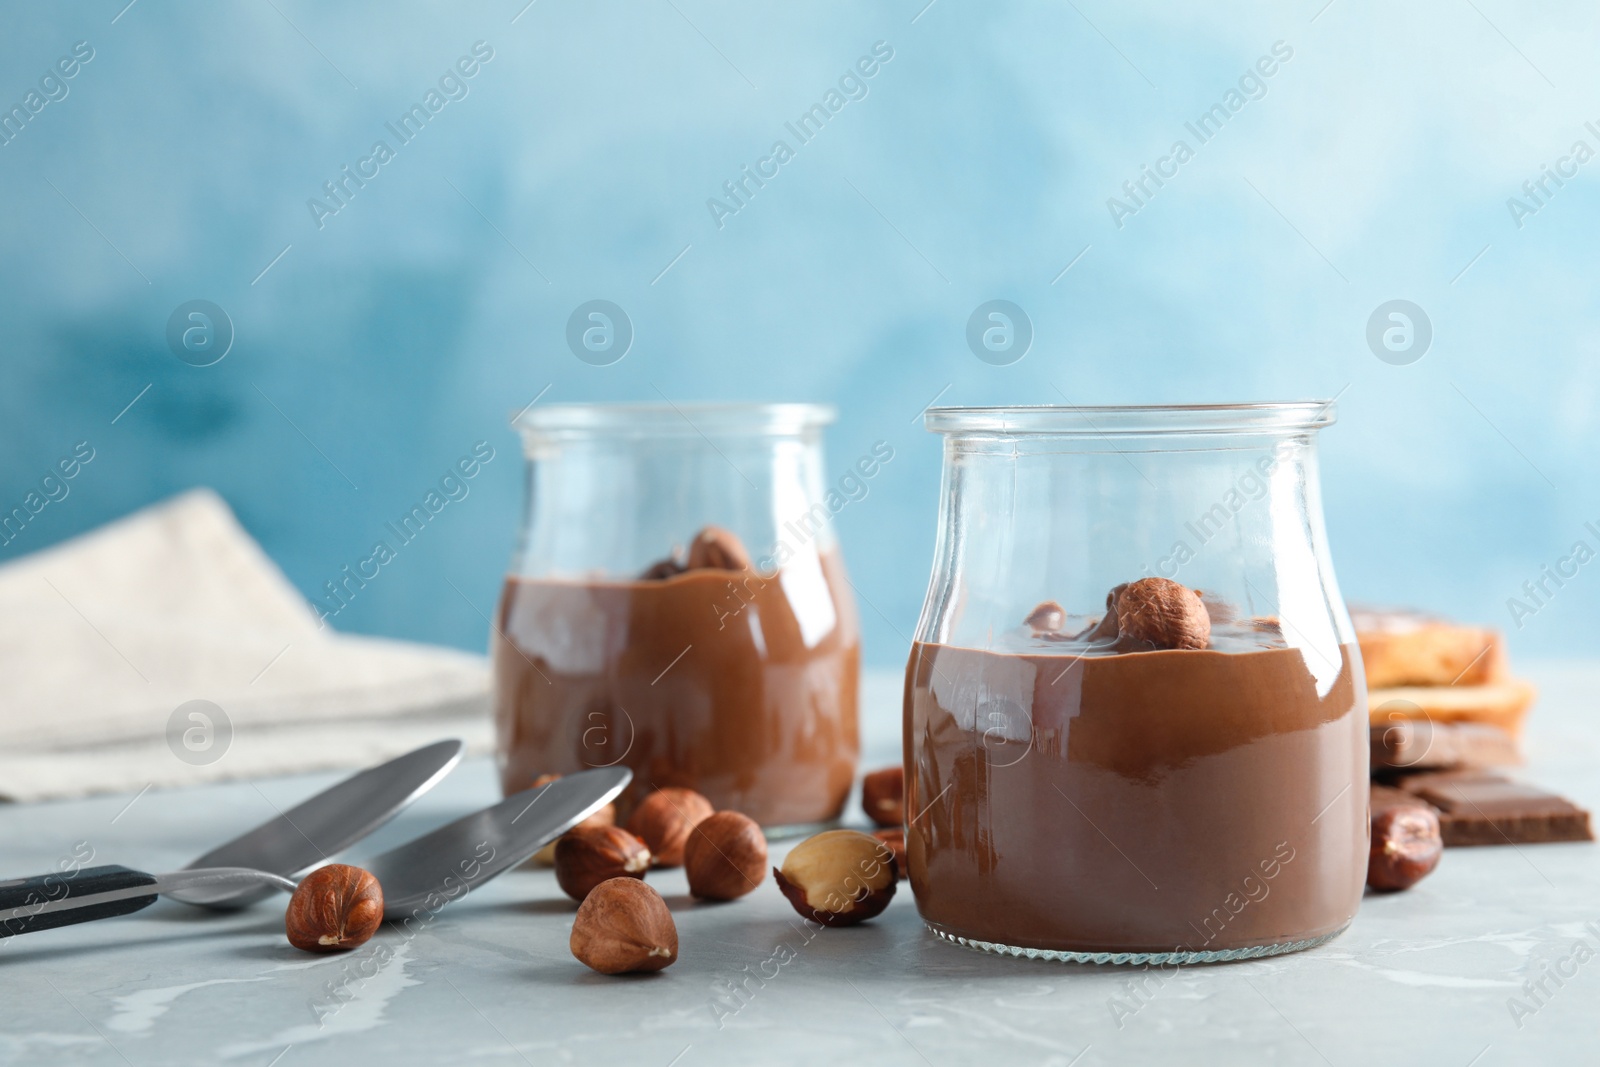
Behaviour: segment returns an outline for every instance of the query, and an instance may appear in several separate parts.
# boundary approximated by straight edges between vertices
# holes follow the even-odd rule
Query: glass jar
[[[833,528],[823,473],[821,433],[834,412],[811,405],[576,405],[535,407],[517,418],[528,464],[526,508],[520,539],[491,638],[499,768],[506,794],[525,788],[539,776],[623,763],[636,775],[618,804],[621,819],[649,791],[670,785],[698,790],[718,809],[740,810],[776,833],[836,819],[851,788],[858,752],[859,624]]]
[[[944,939],[996,952],[1079,962],[1206,962],[1268,955],[1318,945],[1346,928],[1361,900],[1368,852],[1368,722],[1362,664],[1330,564],[1319,495],[1314,433],[1334,420],[1331,402],[1224,406],[954,408],[930,409],[925,426],[945,436],[940,518],[933,573],[908,664],[904,706],[909,878],[925,923]]]

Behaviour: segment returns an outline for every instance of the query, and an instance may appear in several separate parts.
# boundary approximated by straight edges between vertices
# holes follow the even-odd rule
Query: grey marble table
[[[283,939],[281,898],[222,918],[164,901],[132,917],[0,941],[0,1062],[124,1064],[587,1063],[650,1067],[759,1063],[864,1064],[1230,1062],[1477,1065],[1594,1060],[1600,985],[1600,858],[1593,844],[1450,850],[1436,875],[1406,894],[1367,898],[1351,930],[1324,948],[1297,955],[1148,976],[1139,971],[997,958],[937,941],[923,930],[908,890],[875,923],[811,936],[770,882],[735,905],[693,905],[677,870],[650,876],[676,913],[681,959],[662,975],[615,979],[589,973],[566,948],[573,909],[547,870],[515,870],[445,910],[413,937],[388,928],[356,953],[327,957],[297,953]],[[38,874],[91,847],[96,861],[167,870],[332,780],[324,775],[0,809],[1,875]],[[1543,664],[1529,671],[1545,690],[1531,724],[1529,776],[1592,807],[1600,803],[1600,725],[1593,707],[1600,664]],[[498,797],[488,761],[470,760],[412,809],[348,856],[353,861]],[[870,680],[867,746],[871,763],[896,759],[896,678],[877,674]]]

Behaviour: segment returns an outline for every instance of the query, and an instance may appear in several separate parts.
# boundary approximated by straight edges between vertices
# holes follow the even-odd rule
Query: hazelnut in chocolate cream
[[[1360,902],[1368,856],[1366,707],[1359,652],[1329,564],[1316,481],[1315,432],[1332,422],[1332,403],[1202,407],[932,409],[925,421],[945,438],[944,484],[933,576],[907,668],[905,693],[906,861],[919,910],[933,933],[957,944],[1013,955],[1095,963],[1203,962],[1247,958],[1312,947],[1344,930]]]

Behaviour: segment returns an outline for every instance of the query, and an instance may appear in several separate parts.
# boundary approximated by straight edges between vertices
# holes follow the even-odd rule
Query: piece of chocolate
[[[1373,783],[1370,787],[1370,813],[1374,818],[1381,812],[1397,806],[1432,807],[1425,802],[1399,788]]]
[[[1397,720],[1387,725],[1371,727],[1371,766],[1374,772],[1396,770],[1428,770],[1457,767],[1476,768],[1517,764],[1520,760],[1516,744],[1507,732],[1497,727],[1478,723],[1437,723],[1426,721]]]
[[[1439,812],[1443,838],[1447,846],[1466,846],[1580,841],[1594,841],[1588,812],[1565,799],[1537,787],[1481,771],[1427,772],[1403,777],[1398,783],[1400,790],[1427,803]]]

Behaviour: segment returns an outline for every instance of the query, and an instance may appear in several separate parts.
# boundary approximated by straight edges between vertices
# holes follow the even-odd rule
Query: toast
[[[1517,678],[1493,684],[1444,686],[1413,686],[1369,688],[1369,718],[1372,726],[1382,727],[1406,720],[1425,720],[1436,723],[1481,723],[1499,727],[1514,739],[1520,738],[1522,724],[1538,690],[1531,684]]]
[[[1371,689],[1417,686],[1473,686],[1498,684],[1510,680],[1501,634],[1491,629],[1458,625],[1408,610],[1353,609],[1351,614],[1366,671],[1367,683]]]

